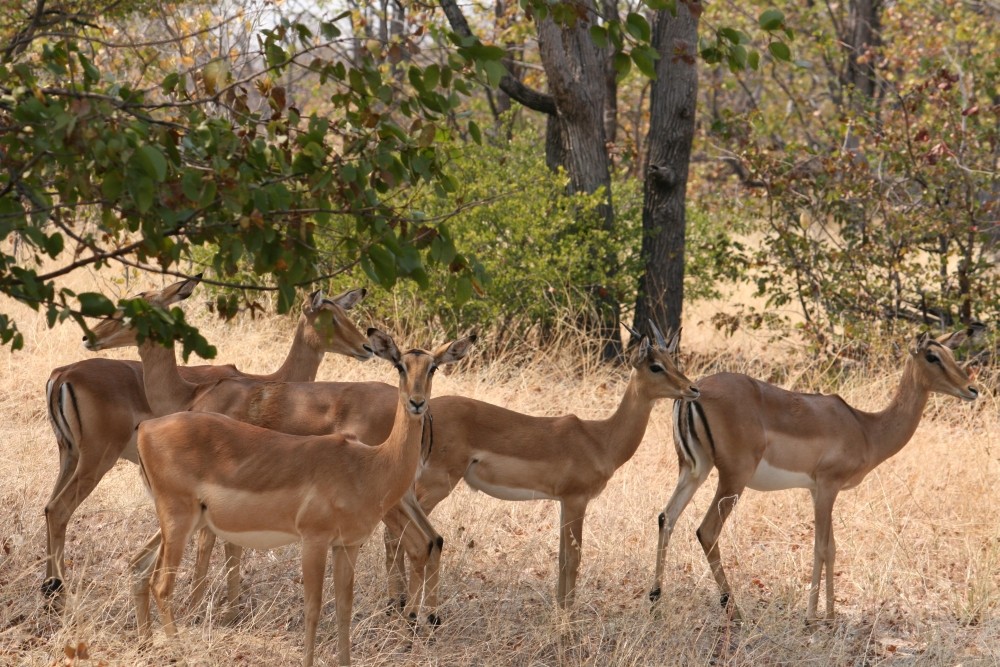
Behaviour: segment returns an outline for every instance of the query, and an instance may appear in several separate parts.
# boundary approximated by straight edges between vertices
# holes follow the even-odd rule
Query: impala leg
[[[581,559],[582,551],[583,523],[588,502],[587,499],[572,498],[563,500],[561,504],[560,535],[560,561],[559,584],[557,591],[557,601],[560,607],[566,608],[572,605],[575,594],[575,587]]]
[[[45,510],[47,529],[47,553],[45,578],[42,589],[47,595],[55,594],[61,585],[62,553],[65,540],[65,527],[60,538],[53,529],[55,521],[53,514],[55,510],[55,501],[74,473],[78,464],[79,456],[74,448],[57,433],[57,439],[60,463],[59,472]],[[59,563],[58,568],[54,555],[58,545]]]
[[[162,506],[157,507],[161,525],[162,543],[159,550],[153,575],[151,589],[163,622],[164,631],[170,639],[175,639],[178,633],[173,613],[173,596],[177,573],[187,541],[198,526],[199,514],[191,511],[189,507],[179,504],[173,507],[167,507],[164,501]]]
[[[721,592],[720,603],[735,622],[741,620],[741,613],[732,598],[732,590],[723,569],[718,541],[725,522],[735,506],[745,487],[745,481],[728,481],[723,477],[723,473],[720,469],[720,481],[714,498],[703,521],[697,531],[697,537],[705,553],[712,572]]]
[[[305,618],[305,653],[303,663],[304,667],[310,667],[313,663],[318,622],[322,604],[324,578],[325,574],[327,542],[321,540],[304,541],[302,548],[302,567],[304,594]],[[339,596],[337,600],[338,620],[339,620],[340,603]],[[335,548],[335,562],[336,563],[337,552]]]
[[[239,610],[239,599],[241,587],[241,579],[240,564],[243,550],[241,546],[227,542],[224,545],[226,575],[227,579],[227,610],[223,617],[223,623],[229,624],[236,620]]]
[[[334,580],[336,613],[338,629],[338,664],[342,666],[350,665],[351,659],[350,630],[352,615],[355,568],[359,550],[359,545],[335,548],[334,553]]]
[[[835,543],[832,524],[832,511],[837,493],[824,490],[813,491],[815,522],[814,563],[806,618],[806,622],[812,622],[820,619],[818,612],[818,604],[822,574],[825,565],[826,575],[826,618],[834,619],[834,610],[833,573],[835,553]]]
[[[137,633],[142,642],[148,641],[151,636],[150,603],[150,585],[162,541],[161,532],[157,532],[130,561],[129,566],[132,576],[132,595],[136,611],[137,625]]]
[[[402,612],[407,605],[406,591],[406,571],[405,558],[402,546],[402,528],[387,516],[382,518],[385,526],[384,535],[385,558],[388,583],[389,600],[386,609],[388,613],[395,609]]]
[[[444,539],[434,528],[427,515],[442,500],[448,495],[454,486],[446,475],[438,475],[439,479],[435,479],[433,473],[424,473],[416,485],[416,493],[406,493],[400,506],[411,522],[411,526],[419,528],[419,544],[414,544],[407,551],[407,555],[411,554],[411,549],[418,549],[425,557],[422,565],[410,555],[411,563],[416,563],[411,568],[411,580],[410,584],[411,598],[414,591],[418,592],[423,588],[424,607],[427,611],[427,622],[434,627],[441,625],[439,610],[440,570]],[[413,582],[418,576],[421,581]]]
[[[663,512],[658,516],[658,541],[654,582],[649,594],[649,598],[652,603],[658,601],[661,595],[662,578],[669,541],[678,519],[708,475],[709,471],[708,467],[704,465],[704,472],[698,476],[694,476],[689,466],[682,461],[679,470],[679,477],[677,485]]]
[[[429,562],[434,553],[439,551],[443,539],[431,530],[425,533],[427,526],[409,520],[406,511],[397,505],[382,518],[388,529],[390,525],[393,532],[399,535],[403,551],[410,561],[408,588],[403,609],[404,617],[411,623],[416,623],[419,609],[424,594],[425,574]],[[397,559],[402,562],[405,558],[401,553]],[[436,619],[432,610],[430,617]],[[418,506],[416,510],[422,513]]]
[[[216,535],[206,526],[199,531],[197,543],[197,551],[192,590],[189,603],[191,610],[196,610],[200,607],[207,589],[207,576],[210,565],[211,554],[216,541]]]
[[[94,461],[92,457],[81,456],[78,460],[72,474],[63,484],[46,505],[45,510],[47,529],[47,539],[48,557],[46,569],[46,579],[41,588],[46,595],[53,595],[62,588],[64,577],[64,551],[68,522],[77,508],[92,492],[117,460],[119,452],[115,451],[113,457],[107,456]]]

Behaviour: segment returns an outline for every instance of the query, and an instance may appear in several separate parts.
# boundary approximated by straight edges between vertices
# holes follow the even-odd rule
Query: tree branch
[[[500,80],[499,87],[509,96],[524,106],[533,110],[550,115],[556,115],[556,106],[554,96],[534,90],[510,74],[506,74]],[[467,37],[474,36],[469,25],[456,0],[440,0],[440,4],[453,30],[460,35]],[[513,60],[508,56],[503,57],[503,63],[509,72],[513,70]]]

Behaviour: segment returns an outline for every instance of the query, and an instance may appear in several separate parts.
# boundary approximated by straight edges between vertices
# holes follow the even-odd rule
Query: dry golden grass
[[[836,508],[838,621],[831,626],[806,627],[803,622],[812,557],[812,510],[807,492],[748,493],[723,531],[723,559],[748,621],[742,628],[727,625],[718,606],[718,593],[694,533],[714,489],[714,473],[681,519],[670,551],[661,607],[653,614],[646,599],[654,563],[657,517],[672,490],[676,473],[668,403],[657,407],[640,450],[589,507],[576,608],[567,616],[554,608],[558,508],[554,502],[503,503],[460,486],[430,517],[445,538],[442,586],[444,625],[431,635],[423,625],[415,637],[405,624],[382,613],[386,597],[380,534],[361,550],[352,634],[354,660],[360,665],[875,665],[1000,665],[1000,502],[996,498],[998,403],[992,392],[972,406],[935,396],[911,444],[856,488],[841,495]],[[45,414],[44,383],[51,368],[83,358],[78,331],[69,325],[50,330],[28,310],[6,303],[2,310],[17,312],[28,348],[18,353],[3,352],[0,405],[6,426],[0,455],[0,665],[160,665],[171,657],[158,625],[152,650],[138,652],[126,573],[128,558],[157,527],[151,506],[132,464],[120,462],[74,516],[67,545],[69,598],[62,615],[46,609],[40,591],[45,549],[44,506],[56,473],[57,451]],[[302,659],[303,620],[297,546],[250,554],[244,561],[243,613],[235,625],[206,622],[181,616],[185,655],[190,665],[294,665]],[[464,394],[534,414],[574,413],[592,419],[611,413],[627,381],[621,371],[572,363],[572,354],[538,353],[532,363],[517,369],[472,365],[437,381],[435,394]],[[293,321],[282,318],[219,324],[194,303],[186,309],[220,350],[219,359],[255,372],[276,368],[291,334]],[[755,370],[794,362],[797,388],[812,388],[801,380],[823,366],[748,336],[737,342],[720,339],[701,323],[709,317],[703,306],[690,314],[683,347],[703,359],[732,359],[730,370]],[[843,378],[837,389],[852,405],[877,410],[889,400],[899,373],[888,361],[882,368]],[[327,358],[320,379],[395,379],[386,364]],[[330,578],[318,644],[318,664],[336,664]],[[216,555],[213,602],[224,598]],[[188,590],[191,549],[178,590]],[[88,659],[65,657],[82,643]],[[704,369],[687,368],[693,378]]]

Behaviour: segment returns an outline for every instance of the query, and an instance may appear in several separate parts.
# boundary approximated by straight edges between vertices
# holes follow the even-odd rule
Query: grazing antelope
[[[746,487],[762,491],[805,488],[812,494],[815,517],[815,544],[811,586],[806,621],[816,620],[822,570],[826,568],[826,619],[834,616],[834,569],[835,547],[831,514],[839,491],[857,486],[871,470],[901,450],[912,439],[931,391],[973,401],[980,392],[950,352],[967,338],[965,330],[933,339],[925,334],[914,340],[893,400],[882,412],[870,413],[851,408],[839,395],[797,394],[741,374],[719,373],[698,381],[701,397],[695,402],[677,401],[674,406],[674,442],[679,462],[679,482],[659,520],[659,540],[654,583],[649,595],[652,602],[659,599],[666,552],[676,521],[713,467],[718,470],[719,484],[708,511],[696,533],[721,592],[721,603],[735,619],[741,618],[721,563],[718,541],[723,525]]]
[[[60,468],[51,496],[45,508],[47,531],[46,578],[41,589],[48,595],[54,595],[62,588],[64,575],[64,551],[67,526],[73,514],[120,457],[136,463],[135,430],[140,422],[151,417],[185,408],[183,399],[162,401],[151,406],[144,389],[143,365],[139,362],[92,358],[54,369],[46,385],[48,416],[59,447]],[[365,296],[366,289],[354,289],[328,300],[320,291],[313,292],[304,306],[289,352],[279,369],[270,375],[243,374],[230,364],[176,367],[180,378],[197,386],[209,384],[224,377],[241,376],[261,381],[314,381],[322,357],[328,351],[367,360],[371,355],[366,338],[353,324],[345,311],[353,307]],[[156,305],[167,306],[187,297],[197,284],[197,278],[176,283],[161,291],[147,292],[144,296]],[[112,327],[122,328],[120,321]]]
[[[457,396],[442,396],[431,401],[434,414],[434,447],[417,476],[416,489],[419,502],[428,514],[462,479],[474,489],[503,500],[559,500],[561,507],[557,602],[562,607],[572,604],[581,557],[584,518],[589,502],[600,494],[615,471],[634,455],[644,435],[654,404],[661,398],[696,400],[700,393],[674,363],[680,332],[673,335],[668,343],[653,324],[657,345],[653,347],[644,336],[631,357],[632,373],[619,406],[612,416],[602,420],[584,420],[572,415],[556,417],[529,416],[476,400]],[[386,531],[387,558],[391,571],[402,567],[393,533]],[[399,570],[389,576],[398,579],[405,575]]]
[[[390,435],[379,446],[367,446],[352,435],[299,436],[274,432],[211,413],[179,413],[141,423],[137,437],[141,474],[153,498],[163,539],[150,541],[134,559],[147,584],[134,587],[140,634],[149,637],[149,591],[154,595],[169,638],[178,636],[172,612],[172,592],[184,548],[195,531],[204,526],[228,542],[248,547],[271,548],[299,541],[302,545],[302,572],[305,595],[305,666],[312,665],[318,619],[322,601],[327,548],[333,548],[339,664],[350,665],[350,632],[354,570],[358,551],[387,511],[397,504],[411,486],[418,465],[434,370],[442,365],[453,363],[467,355],[475,336],[439,346],[432,352],[416,349],[401,354],[388,334],[369,328],[369,342],[376,355],[393,363],[401,375]]]

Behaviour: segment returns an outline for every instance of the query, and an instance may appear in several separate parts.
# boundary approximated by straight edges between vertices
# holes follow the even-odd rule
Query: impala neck
[[[606,453],[610,455],[616,469],[633,457],[644,436],[655,400],[644,394],[633,372],[626,389],[624,395],[615,413],[605,420],[594,423],[604,432],[601,440],[607,444]]]
[[[889,405],[882,411],[870,415],[868,439],[877,460],[872,462],[873,466],[884,461],[899,452],[910,440],[920,421],[929,396],[929,390],[919,375],[917,367],[912,358],[908,358],[903,370],[901,379],[895,395]]]
[[[166,347],[147,339],[138,348],[143,365],[143,381],[147,401],[153,413],[160,416],[186,410],[192,401],[197,385],[184,380],[180,375],[177,368],[174,346]]]
[[[381,468],[384,472],[386,509],[395,504],[413,483],[419,461],[424,419],[427,415],[415,416],[406,409],[407,398],[401,391],[392,428],[387,440],[378,448]]]
[[[311,345],[307,333],[308,323],[307,319],[303,314],[299,319],[295,335],[289,352],[279,369],[272,374],[264,376],[267,380],[283,382],[314,382],[324,355],[324,351]]]

